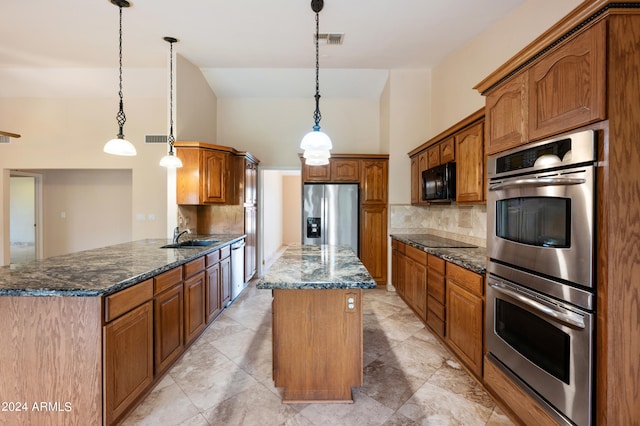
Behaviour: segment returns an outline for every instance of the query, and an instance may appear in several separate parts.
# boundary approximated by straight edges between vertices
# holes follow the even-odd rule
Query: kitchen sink
[[[161,246],[161,248],[195,248],[209,246],[219,242],[221,240],[188,240],[175,244],[169,244]]]

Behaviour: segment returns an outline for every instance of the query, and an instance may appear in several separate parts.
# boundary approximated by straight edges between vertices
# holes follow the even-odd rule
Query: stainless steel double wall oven
[[[595,313],[594,265],[596,133],[592,129],[561,137],[534,143],[489,157],[487,166],[489,182],[487,199],[488,233],[487,325],[486,344],[490,359],[562,423],[584,425],[590,424],[593,416],[593,365]]]

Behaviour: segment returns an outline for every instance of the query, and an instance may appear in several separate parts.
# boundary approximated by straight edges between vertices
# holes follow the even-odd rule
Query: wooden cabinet
[[[529,140],[535,140],[550,136],[600,120],[605,119],[606,65],[606,22],[601,22],[546,55],[529,69],[529,111]]]
[[[307,166],[301,155],[302,167],[302,183],[313,182],[359,182],[360,203],[359,258],[378,284],[385,284],[387,280],[387,260],[388,252],[387,248],[388,194],[388,155],[372,154],[332,154],[329,165],[323,166]]]
[[[154,298],[154,341],[155,373],[158,374],[164,371],[184,350],[184,308],[183,295],[182,266],[158,275],[154,280],[156,291]],[[158,287],[163,291],[158,293]]]
[[[483,277],[449,262],[446,268],[446,341],[450,347],[470,369],[478,377],[482,377],[483,354],[484,318],[484,304]]]
[[[154,380],[153,359],[153,312],[151,280],[106,297],[105,305],[105,315],[109,322],[103,327],[104,369],[104,418],[106,424],[111,424],[122,415],[125,411],[146,389]]]
[[[544,55],[530,67],[524,69],[488,93],[486,99],[487,137],[486,153],[491,154],[519,146],[529,141],[537,140],[570,130],[606,118],[606,56],[605,52],[606,38],[606,22],[600,22]]]
[[[405,289],[406,301],[423,321],[426,321],[427,315],[427,253],[411,246],[406,246],[405,253]]]
[[[405,255],[406,245],[398,240],[394,239],[392,241],[392,283],[397,292],[401,297],[405,298]]]
[[[275,387],[283,387],[282,402],[353,402],[351,387],[359,387],[363,385],[363,336],[362,289],[275,289],[272,307],[273,317],[273,372]],[[350,299],[354,300],[349,308],[346,301]]]
[[[206,322],[209,323],[219,315],[223,307],[221,303],[221,287],[220,264],[218,259],[212,265],[207,267],[206,272]]]
[[[437,334],[441,337],[445,337],[445,323],[446,319],[445,312],[446,293],[445,286],[445,260],[430,254],[427,257],[427,314],[426,321],[428,326]]]
[[[360,178],[360,161],[357,159],[335,159],[330,162],[330,180],[336,182],[359,182]]]
[[[234,168],[232,162],[231,153],[235,151],[231,148],[198,142],[175,142],[176,154],[183,163],[183,167],[176,169],[176,202],[180,205],[231,204],[236,202],[237,196],[234,187],[235,182],[232,172]]]
[[[204,269],[191,276],[184,280],[184,305],[185,345],[190,344],[204,329],[206,325],[206,277]]]
[[[411,159],[411,205],[431,205],[428,201],[422,200],[422,172],[427,169],[451,162],[456,162],[456,202],[461,203],[485,203],[484,188],[484,162],[485,158],[484,147],[484,107],[470,115],[443,132],[409,152],[408,154]]]
[[[488,139],[486,146],[486,154],[488,155],[518,146],[526,142],[528,137],[528,74],[523,73],[513,77],[502,85],[491,92],[486,98],[486,132]]]
[[[482,121],[454,135],[457,155],[456,174],[456,201],[459,203],[476,203],[485,201],[484,168],[484,125]]]
[[[329,182],[331,179],[331,171],[330,164],[318,166],[308,166],[303,158],[301,158],[302,164],[302,178],[303,182]]]

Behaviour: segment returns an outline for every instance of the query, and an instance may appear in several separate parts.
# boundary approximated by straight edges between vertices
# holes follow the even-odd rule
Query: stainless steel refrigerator
[[[358,184],[304,184],[303,192],[302,244],[319,245],[323,244],[351,246],[354,252],[359,255],[358,231],[359,227],[359,199]]]

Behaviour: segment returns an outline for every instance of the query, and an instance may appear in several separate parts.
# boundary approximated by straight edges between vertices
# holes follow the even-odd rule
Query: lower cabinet
[[[426,324],[458,357],[478,378],[482,378],[483,368],[484,324],[485,301],[483,276],[394,239],[392,239],[392,278],[395,289],[405,302]]]
[[[207,268],[206,273],[206,322],[209,323],[218,316],[222,309],[220,290],[220,265],[219,260]]]
[[[387,209],[386,204],[375,204],[373,205],[363,205],[361,209],[360,224],[360,259],[369,272],[377,283],[384,283],[387,279],[387,263],[379,260],[387,258]]]
[[[231,275],[230,252],[229,246],[209,254],[206,258],[206,289],[205,293],[206,297],[206,316],[205,314],[206,323],[210,323],[222,310],[231,299]]]
[[[104,411],[105,424],[110,424],[119,417],[152,382],[154,377],[153,364],[153,305],[151,299],[131,311],[106,324],[103,331],[104,359]]]
[[[447,267],[446,279],[447,301],[446,341],[450,347],[478,377],[482,377],[483,355],[484,315],[483,277],[470,271],[450,263]]]
[[[183,335],[184,329],[183,308],[184,304],[183,299],[183,285],[181,281],[180,283],[158,295],[154,299],[155,362],[155,373],[158,374],[163,372],[184,350],[184,339]]]
[[[190,344],[203,331],[206,326],[206,316],[205,307],[206,303],[205,296],[205,292],[206,278],[205,271],[201,271],[186,279],[184,283],[184,314],[185,336],[185,345]]]

